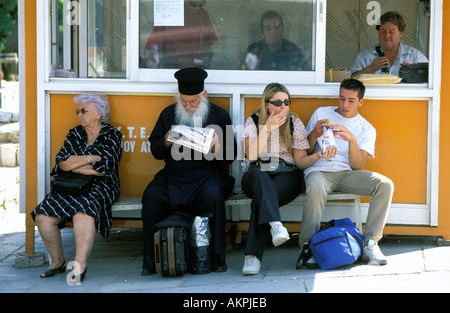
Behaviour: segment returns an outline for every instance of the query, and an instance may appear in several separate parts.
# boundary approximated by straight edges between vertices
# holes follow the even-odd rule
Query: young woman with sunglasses
[[[270,230],[273,246],[278,246],[289,240],[289,234],[286,228],[281,223],[280,207],[287,204],[297,197],[304,190],[303,169],[313,164],[317,159],[316,155],[307,155],[309,144],[304,124],[296,114],[289,112],[289,107],[291,103],[290,94],[286,87],[277,83],[271,83],[264,89],[260,108],[245,122],[243,138],[246,156],[251,164],[249,169],[242,177],[242,188],[246,195],[252,198],[250,223],[248,232],[243,271],[243,275],[253,275],[259,273],[263,256],[266,236]],[[270,158],[270,163],[278,169],[273,171],[266,167],[264,161]],[[318,157],[329,157],[331,152],[326,154]]]

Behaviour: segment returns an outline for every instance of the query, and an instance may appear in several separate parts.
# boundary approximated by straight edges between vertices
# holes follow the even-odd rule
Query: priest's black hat
[[[200,93],[204,90],[204,81],[208,75],[206,71],[200,68],[185,68],[177,71],[174,76],[178,81],[178,88],[180,93],[184,95],[196,95]]]

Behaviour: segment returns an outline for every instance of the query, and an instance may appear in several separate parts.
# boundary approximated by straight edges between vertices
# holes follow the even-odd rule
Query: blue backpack
[[[314,257],[321,269],[331,269],[354,263],[361,257],[363,249],[363,238],[361,234],[348,217],[343,219],[333,220],[323,225],[317,233],[312,236],[309,246]]]

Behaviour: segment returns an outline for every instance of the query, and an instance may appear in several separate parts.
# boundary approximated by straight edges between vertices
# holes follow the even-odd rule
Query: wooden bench
[[[113,227],[124,228],[142,228],[142,223],[140,213],[142,208],[141,197],[121,197],[112,207],[113,223]],[[227,208],[227,230],[233,229],[238,233],[234,242],[240,242],[242,232],[248,230],[249,220],[250,204],[252,200],[243,194],[233,195],[224,202]],[[353,200],[354,221],[358,229],[362,232],[361,200],[359,195],[345,193],[335,192],[327,195],[327,201],[346,200]],[[283,223],[289,232],[300,232],[299,223],[301,219],[301,215],[299,211],[296,217],[296,221]],[[305,195],[301,194],[286,206],[303,206],[305,199]]]

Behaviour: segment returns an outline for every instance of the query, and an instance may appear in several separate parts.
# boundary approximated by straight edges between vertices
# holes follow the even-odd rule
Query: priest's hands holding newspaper
[[[174,125],[168,132],[165,137],[165,145],[168,149],[173,143],[176,143],[196,150],[206,154],[212,152],[218,151],[220,147],[219,138],[212,128],[205,128],[193,127],[182,125]]]
[[[220,143],[219,138],[215,132],[214,131],[213,137],[211,143],[211,147],[210,151],[213,153],[217,151],[219,151],[220,147]]]

